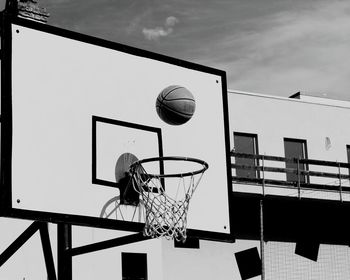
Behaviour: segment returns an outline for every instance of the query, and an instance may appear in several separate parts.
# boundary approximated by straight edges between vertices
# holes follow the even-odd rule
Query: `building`
[[[231,139],[234,152],[261,156],[260,158],[248,157],[240,157],[235,153],[236,163],[258,167],[257,170],[237,168],[235,176],[237,182],[240,178],[251,179],[254,184],[254,179],[277,180],[264,185],[266,194],[280,194],[284,196],[294,196],[340,200],[349,200],[348,194],[342,193],[342,188],[346,189],[349,185],[349,175],[347,163],[350,159],[350,135],[345,131],[346,121],[350,116],[350,102],[340,101],[298,93],[293,95],[289,98],[284,98],[240,92],[230,92],[229,99],[230,128],[233,134]],[[262,189],[236,183],[234,187],[234,191],[262,193]],[[288,161],[281,158],[290,158],[296,160]],[[282,188],[271,187],[280,185]],[[280,158],[268,158],[271,156]],[[288,168],[283,170],[277,168]]]
[[[232,195],[232,225],[235,243],[224,243],[191,239],[184,245],[170,240],[149,240],[74,256],[72,260],[73,279],[155,279],[159,280],[186,279],[246,279],[255,275],[252,279],[347,279],[350,274],[349,230],[347,224],[350,197],[349,186],[350,134],[346,129],[350,114],[350,102],[330,99],[298,93],[288,98],[229,90],[228,95],[233,174]],[[0,268],[0,279],[37,279],[46,277],[45,262],[42,253],[40,239],[35,236]],[[125,232],[73,226],[73,248],[129,234]],[[2,251],[31,223],[17,220],[1,219],[2,228],[7,229],[0,234]],[[57,266],[56,237],[57,225],[50,224],[49,229],[54,259]],[[243,258],[238,259],[241,252],[251,252]],[[263,270],[258,267],[261,258]]]
[[[233,182],[233,223],[236,229],[236,237],[265,241],[261,243],[263,252],[262,256],[265,279],[347,279],[349,275],[349,232],[346,224],[349,208],[349,185],[350,135],[345,128],[350,117],[350,102],[333,100],[322,97],[298,93],[286,98],[234,91],[229,92],[229,107],[233,165],[234,169]]]

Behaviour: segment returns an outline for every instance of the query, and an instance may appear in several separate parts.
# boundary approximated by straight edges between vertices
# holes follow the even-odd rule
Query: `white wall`
[[[40,236],[39,232],[36,232],[11,258],[0,267],[0,280],[11,280],[24,279],[28,280],[33,279],[46,279],[47,276]],[[0,254],[2,254],[7,247],[32,224],[32,221],[28,221],[4,218],[0,218]],[[50,225],[49,227],[49,231],[51,239],[51,245],[53,249],[56,248],[56,243],[54,226]],[[56,254],[54,254],[55,264],[56,262]]]
[[[161,240],[149,240],[136,243],[108,249],[82,255],[74,256],[72,262],[73,280],[94,280],[98,279],[109,280],[122,280],[121,257],[122,252],[135,253],[147,253],[147,259],[148,279],[163,280],[162,266]],[[39,232],[36,232],[4,265],[0,267],[0,280],[16,280],[47,279],[45,263]],[[78,227],[72,227],[72,242],[73,248],[97,242],[114,238],[131,233],[109,230]],[[0,255],[32,222],[30,221],[2,218],[0,220]],[[57,226],[53,224],[49,224],[49,231],[54,260],[57,270]],[[137,263],[134,268],[137,269]]]
[[[233,131],[245,132],[258,134],[259,148],[260,154],[267,154],[279,156],[284,156],[283,137],[287,138],[307,139],[308,152],[309,158],[333,161],[342,161],[347,162],[346,145],[350,143],[350,133],[347,127],[350,116],[350,108],[337,106],[332,106],[293,99],[234,92],[230,92],[228,97],[229,101],[229,109],[231,140],[231,144],[234,145],[232,139]],[[325,149],[325,137],[330,137],[332,143],[332,147],[329,151]]]
[[[81,279],[88,280],[102,279],[107,280],[122,280],[122,260],[121,256],[122,252],[131,253],[147,253],[147,267],[148,279],[162,279],[161,241],[156,239],[143,241],[86,254],[80,255],[73,257],[73,280],[77,280]],[[125,235],[134,234],[133,232],[123,232],[112,230],[97,229],[80,227],[73,227],[73,238],[72,242],[73,248],[84,245],[120,237]],[[138,270],[137,265],[135,262],[135,269]]]
[[[224,280],[241,279],[234,253],[255,247],[258,247],[258,251],[260,251],[259,242],[255,241],[248,241],[238,240],[234,243],[225,243],[200,240],[200,249],[174,248],[172,241],[162,240],[163,252],[163,266],[164,280],[191,280],[195,279],[208,280]],[[250,279],[253,280],[261,279],[261,277],[259,276]]]
[[[260,252],[259,241],[238,240],[234,243],[223,243],[200,240],[200,249],[194,249],[174,248],[173,241],[155,239],[131,244],[73,257],[73,280],[94,280],[98,279],[109,280],[122,280],[121,257],[121,252],[147,253],[148,280],[191,280],[196,279],[207,280],[218,279],[222,280],[241,279],[234,253],[257,246]],[[10,258],[0,269],[0,280],[46,279],[46,271],[39,233],[38,231],[33,237]],[[126,232],[79,227],[73,227],[73,248],[113,238],[127,234]],[[0,218],[0,254],[32,223],[30,221]],[[55,265],[57,265],[57,226],[49,223],[49,230]],[[262,279],[258,276],[251,279],[256,280]]]

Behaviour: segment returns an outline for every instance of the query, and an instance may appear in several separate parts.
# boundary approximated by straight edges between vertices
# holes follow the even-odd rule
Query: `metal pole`
[[[5,6],[5,10],[7,11],[16,13],[18,9],[18,0],[7,0]]]
[[[44,256],[46,266],[47,274],[47,279],[50,280],[57,280],[52,252],[52,250],[50,240],[48,227],[48,223],[42,223],[40,229],[40,234],[42,245]]]
[[[264,280],[265,280],[265,274],[264,257],[264,231],[263,214],[263,201],[261,198],[260,203],[260,242],[261,260],[261,279]]]
[[[298,198],[301,199],[301,195],[300,184],[300,172],[299,161],[299,157],[297,160],[297,170],[298,184],[297,182],[298,186]]]
[[[264,155],[262,155],[262,174],[263,178],[262,185],[263,196],[265,196],[265,179],[264,166],[265,162],[264,164]]]
[[[90,253],[120,246],[124,245],[138,242],[150,239],[150,237],[145,237],[142,232],[138,233],[137,233],[126,236],[124,236],[113,239],[103,241],[74,248],[70,249],[67,253],[71,256],[76,256],[78,255]]]
[[[72,247],[72,242],[71,225],[67,224],[58,224],[57,227],[57,280],[72,280],[72,256],[68,253]]]
[[[342,187],[341,176],[341,172],[340,163],[338,163],[338,167],[339,183],[339,187],[340,201],[343,202],[342,195]]]

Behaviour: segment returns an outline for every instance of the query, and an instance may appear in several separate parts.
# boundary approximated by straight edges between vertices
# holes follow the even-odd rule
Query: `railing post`
[[[300,184],[300,173],[299,160],[301,159],[297,158],[297,174],[298,180],[297,184],[298,190],[298,198],[301,199],[301,195]]]
[[[341,170],[340,163],[338,163],[338,167],[339,183],[339,187],[340,201],[343,202],[342,193],[342,189],[341,174]]]
[[[262,155],[262,186],[263,196],[265,196],[265,181],[264,166],[264,155]]]

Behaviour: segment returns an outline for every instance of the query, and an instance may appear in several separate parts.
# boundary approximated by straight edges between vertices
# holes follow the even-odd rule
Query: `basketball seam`
[[[178,89],[183,88],[182,86],[177,86],[179,87],[176,87],[172,89],[168,92],[167,92],[165,96],[162,95],[162,98],[165,99],[169,94]],[[164,93],[164,90],[163,91]]]
[[[179,98],[169,99],[163,98],[163,100],[168,101],[179,101],[177,100],[182,101],[187,101],[185,100],[191,101],[195,103],[194,99],[190,98],[181,98],[183,97]]]
[[[168,109],[168,110],[173,112],[176,113],[177,113],[184,116],[189,116],[189,117],[193,116],[193,113],[189,114],[178,111],[172,108],[165,104],[161,101],[158,102],[162,104],[162,106],[163,106]],[[160,107],[159,104],[157,107],[161,108]]]

